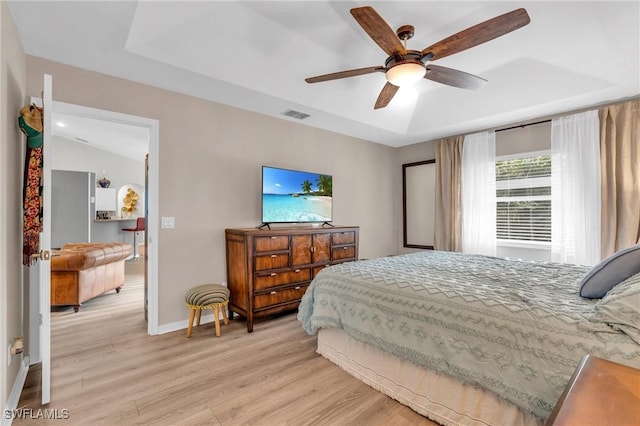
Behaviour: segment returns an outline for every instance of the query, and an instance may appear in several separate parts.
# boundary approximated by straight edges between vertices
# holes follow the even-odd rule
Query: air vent
[[[283,112],[283,115],[297,119],[302,120],[307,118],[311,116],[308,114],[293,110],[290,110],[290,109]]]

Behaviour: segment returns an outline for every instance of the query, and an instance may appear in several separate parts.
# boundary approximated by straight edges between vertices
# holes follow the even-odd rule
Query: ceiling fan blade
[[[352,15],[369,36],[390,56],[398,53],[402,55],[406,55],[406,50],[400,40],[392,29],[376,11],[369,6],[350,9]]]
[[[384,72],[385,68],[381,66],[372,66],[374,67],[369,67],[349,70],[322,75],[308,78],[304,79],[308,83],[314,83],[332,80],[362,75],[377,72]]]
[[[396,93],[399,87],[387,82],[381,91],[377,99],[375,104],[374,109],[378,109],[386,107],[392,99]]]
[[[432,60],[439,59],[462,51],[481,44],[508,33],[528,24],[530,22],[530,18],[525,9],[521,8],[515,10],[488,20],[457,33],[434,44],[422,50],[423,57],[429,53],[433,54]]]
[[[476,90],[484,86],[488,81],[480,77],[457,70],[445,67],[430,64],[426,66],[427,72],[424,78],[447,85],[465,89]]]

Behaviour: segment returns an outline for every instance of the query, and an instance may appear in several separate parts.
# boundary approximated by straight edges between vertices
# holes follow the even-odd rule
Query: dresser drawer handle
[[[299,269],[297,269],[293,272],[298,273],[302,271]]]
[[[278,256],[274,254],[269,257],[273,258],[276,258]]]
[[[273,239],[277,239],[277,236],[272,236],[270,237],[273,241]]]
[[[346,250],[350,247],[345,247],[347,246],[343,247],[343,250]]]
[[[270,273],[271,278],[272,277],[277,275],[277,273]]]
[[[298,286],[297,286],[293,289],[298,290],[302,287]]]
[[[277,292],[275,291],[271,291],[270,294],[273,295],[277,294]]]

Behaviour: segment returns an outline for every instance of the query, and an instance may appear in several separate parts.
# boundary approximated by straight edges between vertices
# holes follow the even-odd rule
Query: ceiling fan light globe
[[[399,64],[387,70],[385,75],[388,82],[396,86],[401,87],[412,84],[424,78],[427,69],[422,64],[410,62],[408,63]]]

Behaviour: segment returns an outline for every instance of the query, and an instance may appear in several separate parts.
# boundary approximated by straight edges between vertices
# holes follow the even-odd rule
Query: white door
[[[42,199],[43,219],[39,242],[40,256],[35,265],[29,268],[29,307],[29,359],[30,365],[41,363],[41,388],[42,404],[50,403],[50,340],[50,261],[51,238],[51,156],[52,152],[51,139],[52,97],[52,76],[44,74],[44,88],[41,98],[32,97],[29,101],[43,108],[43,153],[42,170],[43,174],[42,189]]]
[[[51,247],[51,140],[52,94],[52,76],[44,74],[44,90],[42,95],[43,109],[43,185],[42,189],[43,205],[43,220],[40,237],[40,249],[42,254],[36,265],[39,283],[40,345],[41,373],[41,392],[43,405],[50,402],[50,343],[51,339],[50,326],[50,263],[49,259]]]

